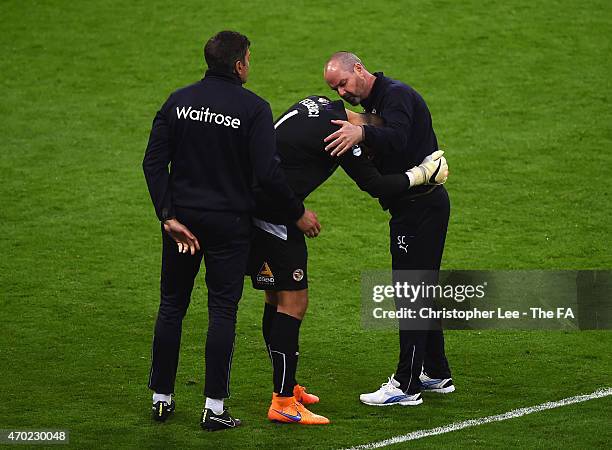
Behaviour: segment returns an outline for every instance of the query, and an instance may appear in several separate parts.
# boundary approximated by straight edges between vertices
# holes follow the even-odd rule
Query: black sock
[[[283,397],[289,397],[293,396],[293,390],[296,383],[295,378],[297,366],[299,346],[299,329],[302,321],[283,313],[276,312],[270,336],[270,350],[273,366],[273,373],[274,391]]]
[[[270,304],[266,302],[264,308],[262,320],[262,332],[263,336],[266,346],[266,351],[271,360],[270,347],[270,336],[273,324],[277,309],[275,305]]]

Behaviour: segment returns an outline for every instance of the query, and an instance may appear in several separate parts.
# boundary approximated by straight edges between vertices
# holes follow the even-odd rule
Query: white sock
[[[159,401],[165,402],[169,404],[170,406],[172,398],[172,397],[171,393],[170,395],[154,393],[153,396],[153,403],[157,403]]]
[[[212,410],[214,414],[219,415],[223,413],[224,409],[224,400],[222,399],[218,399],[206,398],[205,408],[211,409]]]

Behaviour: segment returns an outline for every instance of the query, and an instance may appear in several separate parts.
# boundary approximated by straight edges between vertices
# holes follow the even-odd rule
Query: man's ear
[[[361,74],[363,70],[363,65],[360,63],[355,63],[354,66],[353,70],[359,74]]]

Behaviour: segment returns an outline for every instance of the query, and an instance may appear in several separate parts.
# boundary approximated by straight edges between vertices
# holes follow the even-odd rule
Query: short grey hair
[[[328,60],[325,66],[326,68],[330,62],[336,62],[340,65],[342,69],[349,71],[353,71],[355,63],[363,64],[360,58],[356,55],[350,52],[346,51],[340,51],[333,54]]]

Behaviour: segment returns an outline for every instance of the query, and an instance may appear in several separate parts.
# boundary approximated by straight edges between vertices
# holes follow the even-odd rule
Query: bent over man
[[[313,413],[303,406],[319,402],[318,397],[307,392],[295,379],[299,352],[299,330],[308,305],[308,289],[307,250],[304,238],[286,216],[264,192],[258,191],[253,244],[248,269],[255,289],[265,290],[266,301],[262,323],[262,330],[273,368],[274,390],[268,416],[271,421],[304,424],[325,424],[329,422],[327,418]],[[331,101],[324,96],[312,95],[294,104],[276,122],[276,138],[282,166],[289,184],[297,196],[303,200],[320,185],[340,166],[357,184],[360,188],[375,197],[398,195],[408,191],[411,186],[422,184],[438,177],[438,182],[443,181],[448,173],[446,163],[439,151],[421,166],[412,168],[421,178],[417,179],[411,174],[400,173],[382,176],[369,159],[365,148],[355,147],[340,158],[333,158],[324,152],[323,139],[338,128],[331,120],[348,120],[355,124],[382,124],[380,117],[355,113],[344,109],[342,101]]]

